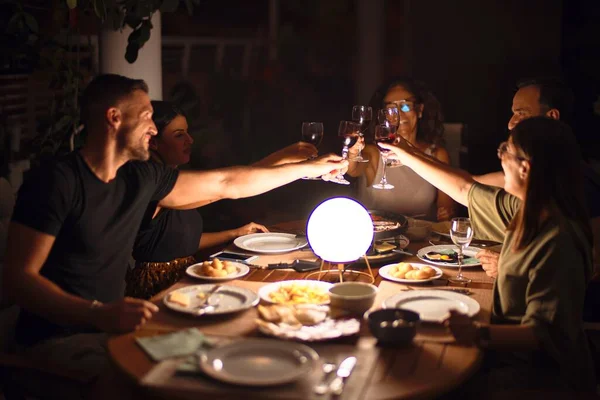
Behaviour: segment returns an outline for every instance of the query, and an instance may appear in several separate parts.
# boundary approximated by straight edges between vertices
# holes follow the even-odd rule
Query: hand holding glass
[[[358,123],[351,121],[340,121],[338,132],[338,136],[343,139],[342,159],[348,159],[349,148],[355,145],[359,138],[360,125]],[[337,177],[331,180],[333,182],[347,185],[351,183],[344,179],[343,175],[340,173]]]
[[[323,123],[319,122],[302,122],[302,141],[313,145],[318,148],[322,140],[323,136]],[[318,177],[305,177],[301,179],[310,180],[322,180]],[[310,158],[312,159],[316,158],[316,156]]]

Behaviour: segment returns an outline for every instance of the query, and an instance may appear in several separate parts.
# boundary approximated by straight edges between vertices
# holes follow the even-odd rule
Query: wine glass
[[[359,134],[360,137],[364,137],[364,135],[368,128],[371,122],[372,118],[372,108],[368,106],[358,105],[354,105],[352,111],[352,120],[360,125]],[[368,160],[362,157],[362,145],[359,149],[358,155],[350,161],[361,162],[368,162]]]
[[[375,141],[378,143],[394,143],[396,136],[396,132],[397,126],[395,129],[389,121],[385,120],[384,124],[379,124],[375,126]],[[381,148],[382,147],[378,146],[379,148],[383,164],[383,173],[381,179],[379,183],[372,186],[373,188],[386,190],[393,189],[394,185],[388,183],[386,176],[387,161],[389,153],[389,150]]]
[[[302,141],[308,143],[312,144],[316,147],[320,146],[323,136],[323,123],[319,122],[302,122]],[[305,177],[301,179],[310,180],[321,180],[321,177]],[[313,159],[317,157],[314,156],[309,158]]]
[[[473,237],[473,231],[470,219],[468,218],[454,218],[451,220],[450,235],[452,240],[458,247],[458,272],[457,276],[453,278],[449,278],[449,281],[453,283],[458,283],[465,284],[471,282],[471,279],[467,278],[462,275],[462,265],[464,249],[469,245]]]
[[[340,121],[338,132],[338,136],[343,138],[343,142],[342,159],[348,159],[349,148],[355,145],[358,140],[360,136],[360,126],[358,123],[351,121]],[[351,183],[345,179],[341,173],[333,179],[330,180],[336,183],[348,185]]]

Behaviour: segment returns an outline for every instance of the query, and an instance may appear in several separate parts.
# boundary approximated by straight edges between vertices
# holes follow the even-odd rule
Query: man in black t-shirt
[[[156,133],[147,86],[144,82],[115,75],[102,75],[95,78],[84,91],[81,103],[81,116],[88,133],[85,147],[33,172],[20,190],[9,230],[4,280],[4,290],[22,309],[17,328],[17,341],[33,356],[38,355],[86,374],[91,383],[106,365],[105,332],[118,333],[132,331],[146,323],[159,310],[154,304],[142,300],[123,297],[125,272],[135,236],[148,204],[152,201],[165,208],[189,209],[224,198],[239,198],[257,195],[305,176],[329,176],[346,167],[347,163],[332,155],[313,160],[272,167],[234,167],[210,171],[177,171],[146,161],[149,156],[149,139]]]

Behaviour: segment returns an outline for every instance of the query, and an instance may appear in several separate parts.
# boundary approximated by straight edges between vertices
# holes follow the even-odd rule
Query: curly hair
[[[379,109],[384,105],[383,101],[390,89],[400,86],[413,94],[416,99],[416,103],[423,105],[422,115],[417,124],[417,140],[427,143],[442,145],[444,141],[443,136],[444,129],[443,122],[443,115],[440,103],[426,84],[418,80],[406,77],[395,77],[382,84],[374,93],[370,101],[370,105],[374,111]]]

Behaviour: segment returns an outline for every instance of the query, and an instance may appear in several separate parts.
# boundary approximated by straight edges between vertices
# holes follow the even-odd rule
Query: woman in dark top
[[[203,232],[203,223],[201,215],[196,209],[186,210],[176,210],[160,208],[150,203],[138,232],[133,249],[133,257],[136,262],[135,268],[129,270],[126,279],[127,284],[126,291],[127,296],[147,299],[170,286],[179,280],[188,266],[196,262],[194,255],[199,249],[209,248],[232,240],[237,237],[252,233],[269,231],[264,226],[253,222],[236,229],[217,232]],[[150,142],[152,162],[161,163],[175,168],[190,161],[191,147],[193,140],[188,131],[187,121],[182,111],[172,103],[160,101],[151,101],[154,109],[153,117],[158,133]],[[297,143],[272,154],[254,165],[264,166],[304,160],[317,153],[316,148],[308,143]],[[200,207],[210,202],[196,205]]]

